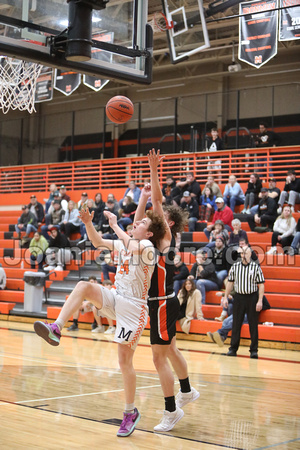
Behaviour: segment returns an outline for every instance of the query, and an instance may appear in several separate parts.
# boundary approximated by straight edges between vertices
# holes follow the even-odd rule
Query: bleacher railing
[[[50,183],[54,183],[58,186],[64,184],[68,190],[106,190],[126,187],[131,180],[135,181],[138,186],[143,186],[144,180],[150,177],[150,173],[147,158],[143,157],[121,158],[61,163],[43,164],[20,166],[8,166],[0,168],[0,194],[7,194],[33,192],[46,192]],[[300,146],[291,147],[277,147],[258,149],[249,149],[213,152],[166,154],[159,168],[159,173],[161,184],[165,183],[166,175],[172,175],[176,180],[185,176],[187,171],[193,172],[197,181],[201,184],[205,183],[209,174],[214,175],[217,182],[221,184],[227,183],[229,175],[235,175],[240,183],[246,183],[249,179],[249,175],[254,171],[258,173],[263,181],[267,181],[271,176],[280,181],[285,181],[287,171],[291,168],[300,174]]]

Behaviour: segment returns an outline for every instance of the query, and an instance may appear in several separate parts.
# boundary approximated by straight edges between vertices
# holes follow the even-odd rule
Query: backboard
[[[204,14],[202,0],[163,0],[163,4],[164,12],[169,22],[173,22],[174,25],[172,29],[167,30],[171,59],[173,63],[180,62],[206,48],[210,47],[209,39]]]
[[[73,70],[83,74],[112,79],[116,79],[145,84],[150,84],[152,77],[152,28],[147,24],[148,0],[0,0],[0,54],[39,63],[45,66]]]

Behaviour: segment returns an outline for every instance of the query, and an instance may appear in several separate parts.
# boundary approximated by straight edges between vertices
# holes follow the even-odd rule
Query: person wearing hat
[[[37,220],[38,226],[42,225],[41,224],[44,220],[44,209],[42,204],[37,201],[36,195],[32,194],[30,197],[30,202],[28,206],[30,212],[32,212],[35,216]]]
[[[234,217],[233,218],[233,213],[231,209],[227,206],[225,206],[224,200],[222,197],[218,197],[215,201],[216,205],[217,205],[217,209],[214,214],[213,219],[211,224],[207,226],[204,230],[204,232],[209,240],[210,232],[213,230],[215,222],[219,220],[223,221],[224,227],[227,231],[231,232],[233,229],[231,224]]]
[[[190,233],[191,232],[195,231],[197,220],[198,222],[199,216],[199,207],[198,203],[195,198],[192,197],[190,192],[188,191],[184,191],[183,196],[180,201],[180,206],[183,210],[188,212],[189,214],[188,225]]]
[[[62,200],[66,200],[68,203],[70,200],[70,196],[66,194],[66,189],[65,185],[61,185],[59,192],[61,199]]]
[[[55,183],[51,183],[49,187],[49,197],[48,199],[44,199],[45,203],[45,214],[47,214],[50,206],[51,206],[51,204],[54,199],[54,195],[55,193],[58,197],[59,195],[59,191],[58,191]]]
[[[273,199],[276,203],[276,206],[278,206],[278,203],[280,195],[280,189],[276,187],[276,179],[273,177],[269,178],[268,196]],[[253,216],[257,213],[258,209],[258,204],[250,208],[250,212]],[[258,194],[259,199],[263,198],[262,197],[261,193]]]
[[[83,192],[81,195],[81,199],[78,201],[77,206],[78,210],[80,211],[80,210],[82,206],[86,206],[88,201],[88,196],[87,192]]]
[[[229,235],[227,229],[225,229],[224,224],[222,220],[216,220],[216,221],[213,226],[213,228],[211,232],[205,231],[205,234],[209,241],[209,243],[205,246],[208,248],[214,248],[215,246],[216,237],[221,235],[224,239],[224,243],[227,245],[229,239]]]
[[[1,262],[0,264],[0,290],[4,290],[6,287],[6,274],[4,269],[3,268]]]
[[[256,231],[272,231],[274,223],[277,217],[277,206],[275,200],[268,196],[269,192],[267,188],[262,188],[260,194],[261,194],[261,198],[259,202],[257,212],[254,216],[250,215],[247,218],[251,231],[255,231],[255,228],[258,227],[262,229]]]
[[[260,192],[262,187],[262,183],[257,173],[254,173],[250,175],[250,177],[247,189],[245,193],[245,198],[244,209],[240,212],[243,214],[251,214],[250,210],[257,201],[258,200],[258,196]]]
[[[49,240],[49,236],[48,231],[52,226],[56,226],[59,230],[60,229],[60,225],[58,225],[62,222],[65,215],[65,211],[62,209],[60,200],[58,198],[60,197],[55,197],[55,199],[52,203],[51,207],[49,209],[51,208],[51,213],[45,215],[45,225],[42,225],[41,230],[42,235],[46,238],[45,239]]]
[[[191,197],[195,197],[197,199],[201,191],[201,189],[199,183],[195,180],[194,173],[192,172],[186,172],[186,177],[176,183],[176,186],[181,189],[181,191],[179,195],[174,198],[174,201],[179,205],[180,205],[180,201],[182,196],[184,192],[189,191]]]
[[[22,208],[22,213],[18,220],[18,222],[15,226],[15,230],[18,234],[18,239],[20,239],[22,230],[26,232],[25,237],[26,238],[28,238],[30,233],[33,232],[37,231],[38,225],[36,216],[30,211],[29,210],[29,206],[25,204]]]

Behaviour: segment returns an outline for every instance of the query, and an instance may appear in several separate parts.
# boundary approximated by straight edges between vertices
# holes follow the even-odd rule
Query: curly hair
[[[151,224],[149,226],[148,231],[152,232],[153,236],[149,239],[154,245],[163,239],[167,230],[166,229],[166,225],[164,217],[162,217],[157,213],[152,210],[148,210],[146,213],[146,217],[147,217],[151,220]]]
[[[188,211],[184,211],[179,207],[171,205],[167,205],[169,206],[164,207],[164,211],[167,213],[168,217],[169,220],[174,222],[174,224],[171,229],[172,234],[175,235],[182,232],[184,228],[188,223],[188,215],[189,215]]]

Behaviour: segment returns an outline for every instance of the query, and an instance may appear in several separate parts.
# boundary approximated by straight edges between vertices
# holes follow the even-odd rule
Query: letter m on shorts
[[[121,331],[118,337],[118,338],[122,339],[122,338],[126,341],[128,341],[130,336],[132,332],[132,330],[129,330],[125,335],[125,330],[123,326],[121,329]]]

